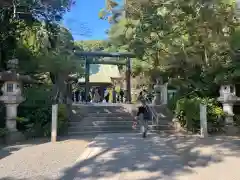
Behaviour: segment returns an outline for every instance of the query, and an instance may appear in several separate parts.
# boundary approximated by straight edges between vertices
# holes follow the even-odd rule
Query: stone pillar
[[[90,69],[90,65],[87,61],[87,57],[86,59],[85,66],[85,95],[86,93],[85,97],[85,101],[88,102],[89,100],[89,93],[90,87],[89,83]]]
[[[127,92],[126,97],[126,101],[127,103],[131,103],[132,99],[131,101],[131,59],[129,58],[127,58],[126,67],[126,92],[127,90],[126,94]]]
[[[168,94],[167,83],[165,83],[165,84],[161,86],[161,96],[162,104],[167,105],[168,103]]]
[[[152,105],[161,105],[162,96],[161,89],[160,81],[158,78],[155,86],[154,84],[154,98],[152,103],[154,104]]]
[[[6,127],[8,131],[8,133],[6,137],[6,142],[9,143],[20,141],[24,139],[24,135],[20,132],[18,131],[16,127],[17,111],[18,104],[6,104]]]
[[[200,130],[201,136],[202,137],[206,137],[208,136],[207,121],[207,106],[204,104],[200,104],[200,124],[201,132]]]
[[[17,131],[16,126],[17,110],[18,104],[6,104],[6,126],[8,130],[10,133],[15,132]]]
[[[52,121],[51,136],[51,142],[56,142],[57,140],[57,127],[58,111],[58,104],[53,104],[52,107]]]

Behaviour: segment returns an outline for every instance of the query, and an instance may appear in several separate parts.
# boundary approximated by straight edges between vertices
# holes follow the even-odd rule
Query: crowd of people
[[[104,102],[106,103],[110,102],[110,92],[112,97],[111,102],[116,103],[116,102],[121,103],[123,103],[125,98],[125,93],[123,89],[121,89],[117,92],[115,91],[111,91],[107,89],[104,90],[103,96],[102,96],[99,88],[92,88],[89,93],[87,98],[86,97],[86,94],[84,90],[80,90],[78,89],[72,93],[72,98],[73,102],[85,102],[86,100],[87,99],[87,102],[91,102],[98,103]]]

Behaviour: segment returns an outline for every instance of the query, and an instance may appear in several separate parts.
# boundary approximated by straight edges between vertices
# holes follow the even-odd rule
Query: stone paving
[[[223,137],[202,139],[196,136],[159,135],[155,134],[151,134],[147,139],[142,139],[138,134],[108,134],[97,136],[93,142],[88,147],[72,168],[66,170],[62,179],[87,180],[172,180],[210,180],[214,179],[219,180],[240,180],[240,172],[238,169],[238,165],[240,162],[239,146],[240,142],[238,139]]]
[[[103,134],[98,136],[90,143],[86,146],[90,139],[85,140],[75,139],[76,140],[61,141],[55,144],[47,143],[41,143],[37,145],[18,146],[18,150],[16,146],[6,147],[0,150],[0,179],[13,180],[25,179],[38,180],[112,180],[213,180],[240,180],[240,172],[237,167],[240,163],[240,141],[238,137],[211,137],[203,139],[196,136],[157,134],[151,134],[145,140],[138,134]]]

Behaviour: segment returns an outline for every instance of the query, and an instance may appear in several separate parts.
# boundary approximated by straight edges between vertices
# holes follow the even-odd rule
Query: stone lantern
[[[1,90],[2,90],[2,96],[0,96],[0,101],[1,101],[5,104],[6,108],[6,127],[8,131],[8,133],[6,137],[7,142],[16,141],[20,139],[23,137],[20,132],[18,132],[16,128],[17,108],[19,104],[25,100],[26,99],[22,96],[21,89],[21,81],[26,80],[24,81],[29,80],[30,82],[30,78],[27,76],[22,76],[16,73],[16,69],[18,64],[18,60],[17,59],[13,59],[8,62],[8,66],[12,69],[8,71],[0,72],[0,80],[5,82],[4,83]]]
[[[234,104],[238,101],[240,101],[240,98],[236,96],[236,90],[234,85],[230,84],[224,84],[226,85],[221,85],[219,92],[220,96],[217,100],[222,103],[224,114],[225,112],[225,127],[226,133],[231,134],[232,134],[236,133],[237,129],[238,128],[234,127],[233,116],[234,118],[233,108]]]
[[[154,86],[154,94],[153,105],[160,105],[161,103],[161,79],[157,79],[156,82],[156,84]]]

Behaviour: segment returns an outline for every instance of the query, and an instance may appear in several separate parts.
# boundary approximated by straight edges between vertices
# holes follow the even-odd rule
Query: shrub
[[[58,132],[59,134],[63,134],[65,133],[67,128],[68,128],[68,120],[67,113],[67,109],[65,104],[60,104],[58,110]]]
[[[45,108],[47,109],[41,108],[35,108],[34,107],[35,111],[31,113],[30,112],[24,117],[18,117],[17,119],[18,129],[23,132],[29,137],[37,137],[46,136],[44,137],[50,136],[51,132],[51,112],[52,112],[51,108]],[[59,106],[58,113],[58,133],[63,135],[68,125],[67,121],[66,108],[64,104],[60,104]],[[28,110],[32,108],[26,107],[22,107]]]
[[[5,128],[0,128],[0,138],[3,138],[7,133],[7,129]]]
[[[220,131],[222,130],[224,113],[221,107],[219,107],[217,102],[213,99],[206,98],[192,97],[185,97],[180,99],[179,99],[176,104],[175,114],[178,119],[183,127],[190,131],[196,132],[200,130],[200,103],[203,103],[207,105],[207,110],[208,130],[209,132],[213,132]]]
[[[51,130],[51,115],[52,111],[51,106],[51,92],[48,87],[44,86],[40,86],[42,87],[38,87],[30,88],[26,89],[25,92],[26,101],[21,104],[20,105],[18,109],[17,128],[21,131],[26,134],[27,137],[33,137],[50,136]],[[59,104],[58,123],[58,129],[59,133],[63,133],[67,125],[67,114],[65,105],[61,104],[60,106]]]
[[[17,129],[23,132],[28,136],[38,137],[41,136],[47,136],[48,134],[49,129],[48,126],[49,122],[51,122],[51,106],[46,107],[36,106],[26,106],[22,105],[19,109],[18,114],[19,118],[17,120]]]
[[[234,115],[234,122],[236,126],[240,127],[240,115],[239,114],[235,114],[237,115]]]
[[[170,99],[168,100],[168,104],[167,104],[169,109],[172,111],[174,111],[176,108],[177,102],[180,98],[180,96],[176,95],[174,96]]]
[[[6,110],[5,106],[1,101],[0,104],[0,128],[5,128],[6,120]]]

